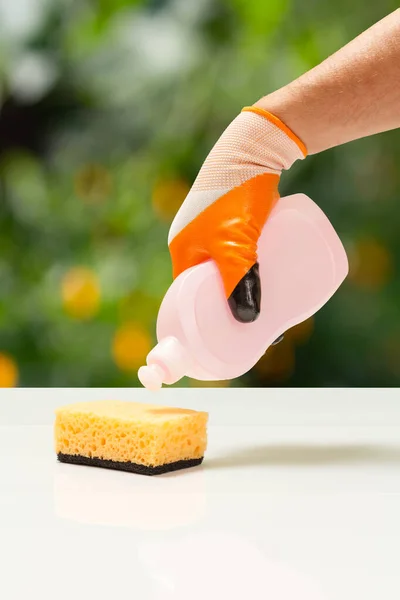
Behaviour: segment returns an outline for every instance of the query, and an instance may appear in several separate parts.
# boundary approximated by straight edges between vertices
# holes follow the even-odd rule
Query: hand
[[[261,292],[257,254],[257,243],[266,220],[279,198],[278,186],[281,171],[290,167],[295,161],[306,156],[306,147],[285,124],[272,114],[258,107],[249,107],[244,109],[228,127],[217,142],[206,159],[189,193],[172,223],[168,240],[173,266],[174,277],[189,268],[209,259],[214,260],[219,268],[227,300],[233,315],[239,322],[248,323],[256,320],[260,312]]]

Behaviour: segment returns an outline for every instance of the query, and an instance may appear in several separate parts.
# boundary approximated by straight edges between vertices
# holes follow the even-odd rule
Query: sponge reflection
[[[204,476],[202,467],[168,476],[168,483],[165,476],[148,477],[87,467],[79,467],[58,464],[54,476],[54,511],[59,518],[71,520],[79,523],[132,528],[144,531],[159,531],[172,529],[194,523],[202,518],[206,509],[206,500]]]

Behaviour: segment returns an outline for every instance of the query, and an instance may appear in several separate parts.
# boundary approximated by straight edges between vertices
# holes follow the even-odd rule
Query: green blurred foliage
[[[182,189],[191,184],[211,146],[241,107],[292,80],[397,7],[395,1],[363,2],[300,0],[109,0],[76,2],[49,0],[0,2],[0,351],[16,362],[21,386],[137,386],[134,368],[121,370],[115,357],[124,345],[115,350],[116,333],[128,322],[139,328],[139,349],[153,342],[158,306],[172,279],[167,244],[167,230]],[[315,156],[297,165],[282,179],[281,194],[303,191],[315,200],[330,218],[350,253],[351,275],[340,291],[316,317],[315,322],[288,334],[281,345],[271,349],[252,372],[230,385],[363,386],[400,385],[400,169],[400,140],[396,131]],[[98,282],[100,297],[99,308],[86,289],[65,291],[67,273],[79,266],[89,270]],[[89,294],[89,317],[77,318],[71,314],[71,303],[87,302],[78,294]],[[162,189],[163,206],[159,208],[155,189]]]

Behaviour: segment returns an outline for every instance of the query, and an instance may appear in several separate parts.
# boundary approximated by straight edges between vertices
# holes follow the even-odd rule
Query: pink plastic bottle
[[[336,291],[348,273],[348,262],[344,248],[328,219],[312,200],[301,193],[280,199],[265,225],[258,246],[262,295],[260,317],[252,324],[240,324],[232,316],[225,298],[222,282],[215,263],[209,261],[187,270],[176,279],[164,297],[158,316],[157,327],[158,345],[147,355],[147,365],[139,369],[138,375],[141,382],[147,389],[157,390],[164,384],[171,384],[186,376],[200,380],[219,380],[235,378],[250,370],[270,346],[282,333],[316,313]]]

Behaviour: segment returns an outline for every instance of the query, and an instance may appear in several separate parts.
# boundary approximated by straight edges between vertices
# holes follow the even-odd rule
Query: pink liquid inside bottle
[[[280,199],[264,227],[258,246],[262,296],[260,317],[252,324],[241,324],[234,319],[229,309],[218,270],[214,262],[209,261],[185,271],[173,283],[165,295],[158,314],[157,330],[158,345],[147,355],[147,365],[140,368],[138,374],[141,383],[148,389],[155,390],[166,384],[173,384],[185,375],[195,379],[214,381],[239,377],[251,369],[275,340],[283,333],[316,313],[333,295],[348,274],[348,260],[342,244],[328,219],[315,203],[302,193]]]

